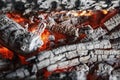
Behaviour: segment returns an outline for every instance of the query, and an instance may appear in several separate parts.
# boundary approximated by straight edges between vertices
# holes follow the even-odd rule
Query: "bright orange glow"
[[[19,58],[22,64],[29,64],[26,62],[26,58],[24,56],[20,56],[19,54]]]
[[[8,59],[12,59],[13,57],[13,52],[12,52],[6,48],[5,47],[1,47],[0,50],[0,55],[4,58]]]
[[[41,36],[40,36],[44,43],[42,47],[40,47],[40,50],[44,50],[49,46],[47,45],[49,41],[49,37],[50,33],[49,30],[45,29],[45,31],[43,32]]]
[[[86,10],[88,11],[84,10],[86,11],[73,12],[69,13],[75,16],[91,16],[95,13],[91,10]]]
[[[61,39],[65,39],[67,37],[65,35],[61,34],[56,32],[56,34],[54,31],[55,41],[56,42]]]
[[[45,80],[53,73],[46,70],[48,69],[45,69],[43,70],[44,74],[43,76],[46,78]]]
[[[83,12],[79,15],[82,16],[91,16],[93,13],[93,11],[89,10],[87,11],[81,11]]]
[[[106,10],[102,10],[103,14],[107,14],[109,12]]]
[[[28,20],[24,18],[23,19],[22,15],[18,14],[20,13],[16,13],[12,12],[14,13],[8,13],[7,16],[12,19],[18,23],[26,22]]]

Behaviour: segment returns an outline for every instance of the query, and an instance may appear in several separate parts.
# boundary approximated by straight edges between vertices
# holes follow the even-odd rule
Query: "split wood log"
[[[7,17],[8,16],[2,15],[0,17],[0,43],[9,49],[15,52],[15,53],[19,53],[24,55],[25,54],[31,53],[31,52],[35,51],[38,47],[42,46],[43,42],[40,38],[40,36],[36,34],[29,32],[26,30],[21,26],[12,20]]]

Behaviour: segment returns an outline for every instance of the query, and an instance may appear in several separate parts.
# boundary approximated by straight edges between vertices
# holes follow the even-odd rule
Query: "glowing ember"
[[[40,48],[40,52],[42,50],[44,50],[48,47],[49,39],[50,32],[46,29],[45,30],[42,34],[41,37],[42,41],[43,39],[44,45]]]
[[[6,48],[5,47],[1,47],[0,50],[0,56],[1,54],[2,58],[11,59],[13,58],[13,52],[12,52]]]
[[[103,14],[107,14],[109,12],[106,10],[102,10]]]

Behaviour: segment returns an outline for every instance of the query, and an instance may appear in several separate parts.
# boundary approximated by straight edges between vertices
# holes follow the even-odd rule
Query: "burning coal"
[[[112,1],[108,3],[104,1],[87,1],[81,0],[81,3],[78,5],[79,0],[74,0],[73,3],[70,1],[61,1],[57,0],[45,1],[40,0],[36,1],[37,0],[29,2],[28,0],[22,1],[17,1],[9,2],[2,0],[1,2],[6,4],[6,6],[2,5],[0,12],[1,12],[0,17],[0,79],[30,79],[53,80],[100,80],[98,79],[107,80],[119,80],[120,58],[120,18],[119,1]],[[15,5],[8,6],[8,4],[13,4]],[[15,6],[19,4],[19,7]],[[86,3],[89,2],[89,4]],[[22,10],[22,12],[19,11]]]

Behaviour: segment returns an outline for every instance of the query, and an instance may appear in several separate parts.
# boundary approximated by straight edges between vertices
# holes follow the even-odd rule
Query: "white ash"
[[[5,77],[5,79],[12,79],[19,78],[17,79],[21,78],[24,78],[30,76],[30,73],[27,69],[21,68],[19,69],[17,69],[14,73],[14,71],[9,74],[8,73]]]
[[[87,0],[49,0],[51,1],[45,0],[29,0],[31,1],[27,0],[13,0],[15,1],[9,0],[1,0],[1,8],[0,10],[3,11],[3,12],[16,10],[24,13],[25,14],[29,14],[31,12],[40,10],[50,12],[52,10],[76,10],[74,9],[79,10],[77,9],[81,10],[92,9],[96,10],[103,9],[108,9],[108,10],[120,7],[120,1],[118,0],[108,0],[104,1],[104,0],[101,1],[97,0],[99,1],[92,0],[88,1],[90,0],[85,1]]]
[[[110,31],[116,27],[120,24],[120,14],[117,14],[114,16],[104,23],[104,24],[107,28],[109,31]]]
[[[97,75],[103,75],[110,74],[113,69],[113,67],[105,63],[101,63],[99,64],[98,65],[98,70],[96,71],[97,73]]]
[[[55,36],[53,35],[49,35],[49,40],[51,41],[55,41]]]
[[[113,50],[96,50],[94,51],[89,51],[87,55],[81,56],[77,55],[81,58],[76,58],[69,60],[70,59],[66,58],[67,59],[62,61],[61,59],[65,57],[66,57],[68,56],[64,56],[68,53],[61,55],[57,55],[53,57],[46,57],[46,59],[42,58],[44,59],[41,61],[39,61],[35,62],[32,68],[32,73],[35,73],[39,70],[43,68],[47,67],[48,71],[53,71],[57,69],[61,69],[70,67],[80,65],[78,64],[84,63],[82,64],[89,63],[92,59],[96,59],[95,58],[97,59],[92,62],[104,61],[105,59],[105,61],[114,60],[113,57],[110,57],[114,55],[114,58],[116,58],[116,55],[120,57],[120,51],[118,50],[119,51]],[[111,68],[107,65],[106,64],[104,65],[105,67],[106,68],[102,67],[103,65],[102,63],[101,66],[99,66],[100,71],[96,72],[99,74],[97,75],[105,74],[106,76],[106,73],[109,74],[107,73],[111,74],[111,70],[113,68]],[[23,70],[16,70],[19,71],[24,71],[20,73],[22,74],[20,75],[21,74],[17,75],[15,71],[13,75],[13,73],[8,74],[11,75],[12,75],[13,79],[14,77],[18,77],[20,78],[24,77],[22,73],[25,71]],[[87,67],[84,72],[84,69],[82,70],[81,70],[82,67],[78,68],[76,69],[82,71],[81,74],[82,72],[81,77],[86,76],[86,69],[88,73],[88,69]],[[75,57],[74,55],[72,58]],[[113,61],[112,66],[114,63]],[[74,51],[75,55],[77,52],[75,53]],[[52,60],[49,59],[51,58]],[[83,69],[84,68],[86,67],[83,67]],[[109,67],[110,69],[108,69]],[[84,73],[85,71],[85,75]],[[106,56],[108,57],[105,57]]]
[[[94,30],[93,31],[93,32],[87,34],[87,35],[89,39],[92,38],[94,40],[96,40],[101,37],[105,35],[107,32],[106,30],[101,28],[100,26],[99,28],[98,28]]]
[[[85,64],[81,66],[80,65],[80,70],[78,71],[76,71],[77,76],[77,80],[84,79],[82,80],[87,80],[87,76],[89,69],[89,67]]]
[[[118,31],[117,31],[113,33],[110,35],[110,39],[112,39],[119,38],[120,36],[120,30]]]
[[[112,71],[110,75],[109,80],[120,80],[120,69],[116,69],[112,70]]]

